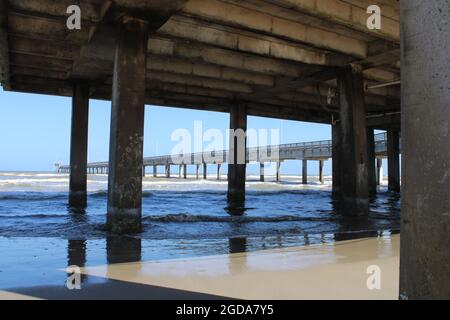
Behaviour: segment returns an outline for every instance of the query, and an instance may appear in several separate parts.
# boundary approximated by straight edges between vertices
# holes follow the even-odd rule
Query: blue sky
[[[71,98],[8,92],[0,90],[0,171],[52,171],[54,163],[58,161],[63,164],[67,164],[69,160],[71,105]],[[224,113],[190,110],[175,108],[159,107],[147,105],[145,115],[144,156],[170,154],[177,141],[171,141],[172,132],[177,129],[184,128],[193,131],[195,121],[202,121],[204,130],[211,128],[216,128],[222,131],[224,135],[229,124],[229,115]],[[280,129],[281,143],[293,143],[298,142],[331,139],[331,126],[294,121],[280,120],[257,117],[248,117],[248,128],[261,129]],[[108,160],[109,149],[110,102],[91,100],[89,118],[89,148],[88,157],[90,162]],[[287,161],[282,166],[282,173],[289,174],[301,174],[301,165],[299,161]],[[317,174],[318,166],[315,161],[308,165],[310,174]],[[249,165],[249,173],[257,173],[260,168],[256,165]],[[327,161],[325,165],[325,174],[331,174],[331,162]]]

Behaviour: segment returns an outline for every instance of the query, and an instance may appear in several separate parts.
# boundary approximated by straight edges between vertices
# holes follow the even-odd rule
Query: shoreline
[[[178,299],[214,299],[221,298],[256,299],[398,299],[399,234],[372,238],[367,238],[322,244],[199,257],[161,260],[99,264],[82,268],[82,274],[89,280],[82,284],[82,290],[70,291],[62,285],[45,284],[34,287],[0,290],[0,299],[28,298],[59,299],[79,299],[88,298],[109,299]],[[373,265],[379,266],[381,273],[381,290],[367,290],[367,268]],[[59,269],[54,271],[64,276],[66,269]]]

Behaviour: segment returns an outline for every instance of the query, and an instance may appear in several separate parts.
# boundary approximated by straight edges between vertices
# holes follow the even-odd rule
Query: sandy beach
[[[88,285],[80,290],[69,290],[62,287],[44,286],[32,288],[24,288],[14,291],[0,291],[0,299],[48,298],[79,299],[96,297],[100,299],[117,298],[133,298],[152,299],[171,298],[195,299],[213,298],[260,299],[398,299],[399,235],[386,236],[316,245],[203,257],[157,261],[147,261],[99,265],[82,269],[83,275],[92,278],[104,279],[93,285]],[[382,287],[378,290],[368,290],[367,283],[369,266],[377,266],[381,272],[380,283]],[[121,288],[121,292],[110,288]]]

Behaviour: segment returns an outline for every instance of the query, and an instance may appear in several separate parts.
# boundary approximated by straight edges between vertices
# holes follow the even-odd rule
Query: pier
[[[309,0],[263,0],[245,1],[223,0],[177,0],[155,1],[113,0],[78,1],[81,13],[80,29],[68,30],[66,8],[73,4],[70,0],[53,1],[49,0],[12,1],[0,0],[0,81],[5,91],[65,96],[72,99],[72,133],[70,143],[70,167],[61,167],[70,171],[69,205],[85,207],[87,172],[108,171],[107,225],[111,233],[130,233],[142,231],[142,178],[146,166],[164,165],[169,177],[171,164],[166,156],[144,159],[143,151],[144,105],[166,106],[226,113],[230,115],[229,129],[247,131],[247,116],[256,116],[327,124],[331,126],[332,140],[318,146],[279,146],[281,159],[297,159],[303,162],[303,182],[307,183],[307,162],[333,159],[333,193],[348,215],[367,216],[380,162],[374,130],[386,130],[383,149],[389,158],[389,189],[402,192],[400,297],[404,299],[427,298],[450,298],[448,267],[450,263],[449,175],[449,57],[450,45],[447,0],[381,0],[381,28],[368,28],[368,8],[373,1]],[[111,101],[110,150],[108,163],[87,164],[88,111],[90,98]],[[245,202],[246,158],[243,163],[228,163],[228,197],[231,206],[241,207]],[[246,149],[246,140],[231,139],[229,159],[238,160],[240,147]],[[180,164],[186,176],[186,165],[196,165],[198,176],[204,160]],[[402,138],[402,177],[400,181],[400,134]]]
[[[280,181],[281,177],[280,171],[282,162],[290,160],[298,160],[303,165],[301,170],[303,184],[307,184],[308,178],[308,161],[315,161],[319,163],[319,181],[324,183],[324,171],[323,173],[324,162],[332,159],[332,140],[324,140],[322,141],[317,141],[262,147],[247,148],[246,155],[247,163],[251,162],[260,164],[260,181],[265,182],[264,165],[268,163],[276,163],[276,181]],[[152,176],[157,177],[157,167],[165,167],[165,172],[164,177],[170,178],[170,166],[178,166],[178,177],[187,179],[187,166],[191,165],[196,167],[196,178],[200,179],[200,168],[203,168],[203,179],[207,179],[206,165],[217,165],[217,181],[222,178],[221,171],[222,165],[227,162],[229,155],[228,150],[199,153],[175,155],[169,155],[150,157],[145,157],[143,161],[143,176],[146,176],[148,167],[152,168]],[[373,153],[374,161],[371,166],[372,182],[379,186],[383,177],[382,159],[386,158],[391,162],[395,163],[389,167],[395,167],[399,163],[397,159],[400,153],[400,149],[389,158],[388,155],[388,146],[387,133],[374,134]],[[108,174],[109,164],[108,160],[103,162],[87,163],[87,174]],[[393,190],[397,190],[399,179],[399,170],[389,171],[389,174],[398,174],[398,177],[389,179],[389,189]],[[70,165],[64,165],[57,167],[57,173],[70,173]]]

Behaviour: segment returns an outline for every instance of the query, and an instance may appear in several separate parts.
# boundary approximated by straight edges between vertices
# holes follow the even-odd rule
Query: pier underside
[[[89,98],[112,101],[108,199],[108,225],[111,231],[121,233],[141,231],[144,104],[230,113],[230,129],[246,129],[248,115],[328,124],[333,126],[333,194],[343,202],[348,214],[367,214],[370,194],[374,191],[375,173],[373,129],[388,130],[389,186],[392,191],[400,192],[399,131],[406,133],[408,151],[402,159],[406,174],[405,233],[409,245],[404,245],[405,255],[414,251],[414,244],[419,244],[417,263],[403,278],[404,295],[411,298],[427,296],[449,297],[448,288],[441,276],[436,276],[423,296],[410,282],[416,274],[423,275],[424,271],[442,274],[443,270],[421,261],[429,255],[431,264],[449,262],[448,250],[448,214],[433,211],[432,197],[421,197],[433,191],[447,199],[432,182],[426,182],[431,173],[419,169],[436,167],[441,175],[448,167],[448,156],[427,166],[412,154],[413,143],[419,130],[423,140],[416,152],[427,151],[432,146],[448,152],[448,143],[433,138],[433,129],[419,128],[413,117],[421,111],[428,114],[423,125],[448,127],[448,117],[438,118],[448,110],[448,95],[430,89],[431,109],[422,108],[428,93],[420,97],[413,92],[421,87],[411,69],[412,62],[424,63],[428,58],[440,63],[435,72],[447,72],[441,77],[424,77],[436,87],[448,88],[448,50],[433,50],[440,46],[449,47],[448,38],[421,39],[408,29],[406,39],[413,43],[406,50],[402,62],[402,79],[400,72],[400,4],[395,0],[378,1],[382,10],[382,28],[371,30],[367,26],[369,0],[354,1],[331,0],[317,1],[295,0],[176,0],[154,1],[114,0],[77,1],[81,11],[81,29],[68,30],[66,9],[73,4],[71,0],[0,0],[0,80],[5,91],[59,95],[73,98],[71,162],[71,204],[85,206],[86,190],[87,111]],[[402,10],[407,28],[416,18],[422,20],[425,11],[436,12],[437,22],[447,20],[436,7],[449,5],[447,0],[429,2],[409,0]],[[245,164],[234,163],[229,164],[229,200],[232,205],[245,201]],[[433,252],[426,250],[426,240],[414,232],[426,221],[427,234],[432,234]],[[419,181],[428,186],[427,190],[414,188],[409,165],[419,172]],[[400,81],[406,81],[408,96],[403,91],[403,129],[400,125]],[[412,199],[421,199],[421,206],[413,209]],[[434,32],[434,27],[425,21],[426,32]],[[428,46],[429,52],[416,52],[421,46]],[[410,264],[404,264],[402,271],[409,270]],[[166,171],[170,176],[170,164]]]

